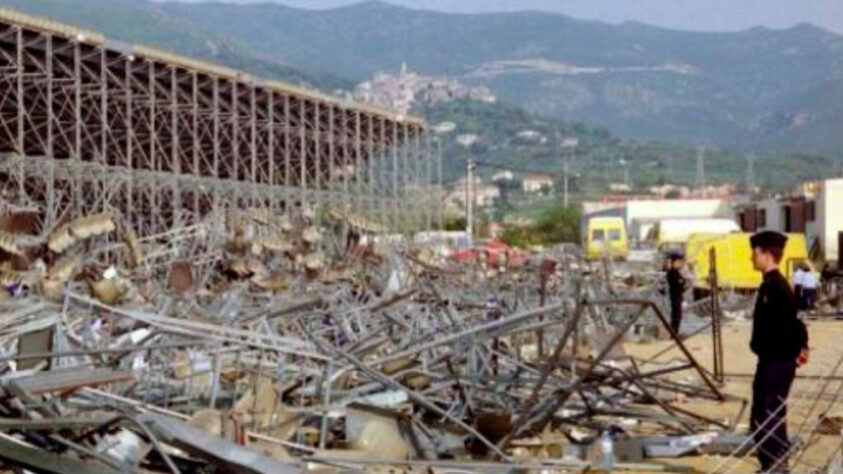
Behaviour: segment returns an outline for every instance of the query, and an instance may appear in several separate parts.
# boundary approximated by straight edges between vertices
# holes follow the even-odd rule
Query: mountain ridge
[[[215,60],[207,42],[221,42],[233,56],[243,57],[245,70],[262,69],[327,89],[347,89],[381,71],[395,70],[403,63],[426,75],[451,77],[475,86],[488,86],[502,101],[550,118],[590,123],[624,137],[733,148],[737,150],[800,152],[838,156],[843,148],[843,111],[827,98],[838,96],[843,78],[843,36],[807,22],[784,30],[758,27],[732,32],[679,31],[632,21],[618,24],[576,19],[563,14],[534,11],[463,14],[412,9],[376,1],[325,10],[308,10],[270,3],[235,5],[220,2],[196,4],[147,2],[140,0],[0,0],[0,4],[56,16],[86,20],[86,26],[136,39],[142,26],[164,29],[154,35],[159,44],[175,45],[178,52]],[[109,9],[117,14],[107,19]]]
[[[315,73],[251,54],[242,40],[218,37],[205,26],[175,18],[164,8],[165,4],[151,2],[147,0],[44,0],[37,2],[26,0],[0,0],[0,7],[6,7],[28,14],[43,17],[72,26],[98,31],[110,38],[151,47],[243,70],[258,76],[286,81],[304,87],[327,90],[352,87],[355,83],[335,75]]]

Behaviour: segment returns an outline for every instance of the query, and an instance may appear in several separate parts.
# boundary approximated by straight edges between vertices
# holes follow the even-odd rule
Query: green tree
[[[580,239],[580,212],[574,206],[556,206],[543,212],[536,224],[536,230],[541,237],[544,243],[579,243]]]
[[[560,243],[580,243],[580,213],[576,207],[555,206],[544,211],[533,226],[517,226],[511,225],[506,227],[502,235],[502,240],[509,245],[521,247],[527,247],[535,245],[550,245]]]
[[[501,236],[501,240],[508,245],[516,247],[524,248],[540,244],[535,234],[531,232],[531,229],[527,227],[510,225],[506,226]]]

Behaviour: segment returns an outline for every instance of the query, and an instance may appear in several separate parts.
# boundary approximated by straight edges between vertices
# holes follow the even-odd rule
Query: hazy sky
[[[388,0],[393,3],[421,9],[432,9],[455,12],[476,12],[526,10],[542,10],[563,13],[579,18],[600,20],[614,23],[631,20],[678,29],[705,30],[735,30],[760,25],[776,28],[788,27],[801,22],[809,22],[843,33],[843,0]],[[273,1],[293,6],[308,8],[327,8],[354,3],[358,0],[215,0],[242,3]],[[201,0],[182,0],[196,2]]]

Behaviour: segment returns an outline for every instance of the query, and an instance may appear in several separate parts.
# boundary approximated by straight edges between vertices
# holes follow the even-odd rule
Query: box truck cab
[[[704,293],[709,287],[708,278],[711,266],[710,257],[711,248],[715,249],[718,287],[746,291],[756,290],[762,282],[762,274],[753,268],[749,233],[735,233],[726,235],[704,234],[691,234],[688,240],[686,257],[689,267],[694,275],[694,286],[696,294]],[[793,274],[799,266],[808,259],[808,255],[805,234],[788,234],[788,239],[780,265],[781,273],[792,283]]]
[[[629,252],[629,247],[628,236],[624,220],[619,217],[595,217],[588,220],[585,239],[585,252],[587,260],[598,260],[606,256],[613,259],[625,260]]]

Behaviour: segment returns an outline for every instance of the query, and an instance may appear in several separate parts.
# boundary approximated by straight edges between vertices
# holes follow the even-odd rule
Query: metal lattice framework
[[[262,208],[281,211],[301,206],[318,209],[335,209],[358,214],[397,232],[431,227],[437,221],[437,194],[432,191],[439,169],[422,121],[272,81],[264,81],[246,74],[151,49],[112,41],[99,34],[55,24],[5,10],[0,13],[0,203],[37,214],[42,231],[82,214],[116,209],[142,235],[151,235],[199,222],[214,211]]]

